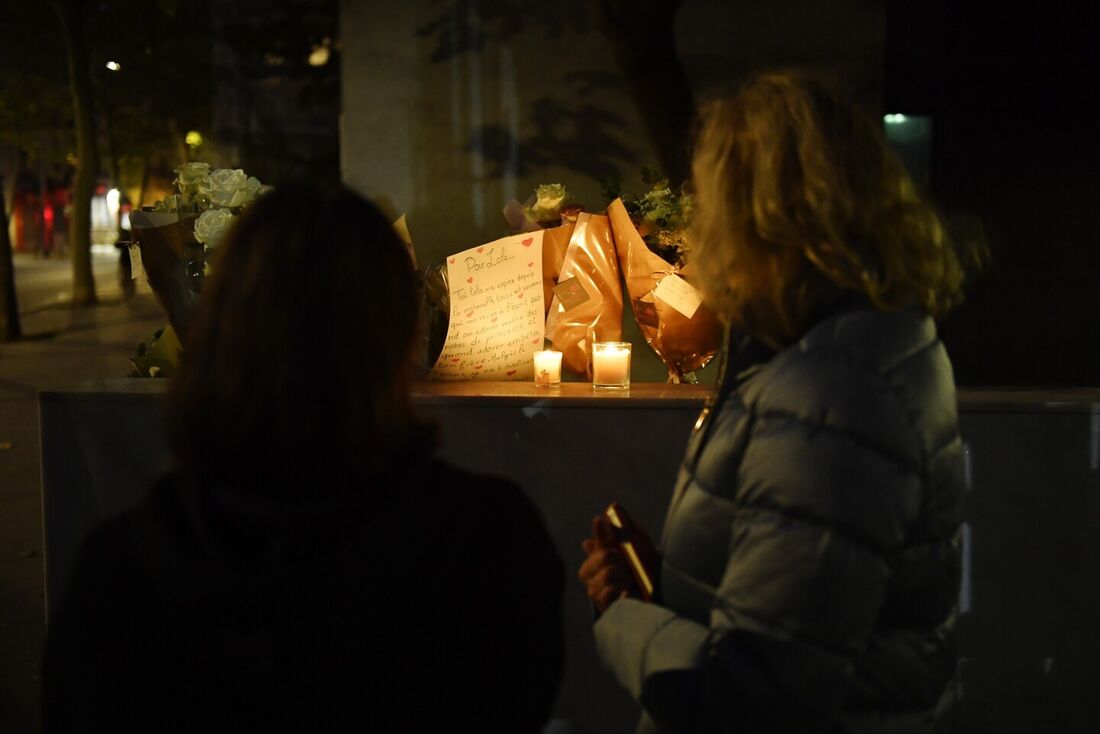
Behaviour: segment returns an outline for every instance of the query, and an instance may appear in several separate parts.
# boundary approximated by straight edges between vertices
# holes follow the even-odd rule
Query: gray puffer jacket
[[[705,412],[691,439],[664,529],[658,603],[623,599],[612,604],[596,623],[595,634],[601,657],[645,709],[640,731],[683,732],[933,732],[948,726],[955,655],[953,632],[959,577],[957,542],[964,482],[952,368],[931,319],[913,311],[887,313],[866,307],[833,312],[787,349],[746,369],[727,369],[714,404]]]

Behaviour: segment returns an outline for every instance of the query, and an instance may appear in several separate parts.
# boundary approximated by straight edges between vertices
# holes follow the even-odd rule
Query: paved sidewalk
[[[100,306],[76,310],[64,303],[58,283],[66,284],[67,260],[48,263],[23,256],[16,259],[16,281],[21,300],[23,341],[0,345],[0,733],[13,734],[36,732],[40,650],[44,634],[43,555],[37,391],[77,385],[88,381],[123,377],[131,371],[129,360],[137,345],[167,322],[146,285],[132,298],[123,300],[117,281],[117,258],[97,257],[95,262]]]

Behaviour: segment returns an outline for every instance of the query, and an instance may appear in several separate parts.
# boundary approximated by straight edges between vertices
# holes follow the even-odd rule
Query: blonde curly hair
[[[726,321],[778,348],[797,339],[843,290],[865,294],[877,309],[894,310],[912,305],[937,318],[961,301],[964,268],[939,215],[920,195],[904,167],[889,148],[881,129],[829,80],[805,71],[771,71],[754,76],[733,98],[711,104],[704,113],[693,165],[696,210],[693,224],[694,248],[691,265],[709,304]]]

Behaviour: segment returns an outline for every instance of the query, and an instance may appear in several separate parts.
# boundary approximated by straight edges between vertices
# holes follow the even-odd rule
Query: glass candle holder
[[[620,390],[630,388],[631,343],[625,342],[597,342],[593,344],[592,363],[593,385],[594,389]]]
[[[535,351],[534,356],[534,378],[535,386],[545,388],[556,387],[560,385],[561,377],[562,352],[558,351],[548,350],[546,351]]]

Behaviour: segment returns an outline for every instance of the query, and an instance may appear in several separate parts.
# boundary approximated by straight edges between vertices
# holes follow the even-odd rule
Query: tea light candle
[[[560,384],[561,376],[562,352],[549,350],[547,351],[535,351],[534,356],[534,378],[536,387],[555,387]]]
[[[598,342],[593,345],[593,387],[597,389],[626,389],[630,387],[630,376],[631,344],[626,342]]]

